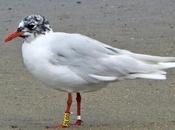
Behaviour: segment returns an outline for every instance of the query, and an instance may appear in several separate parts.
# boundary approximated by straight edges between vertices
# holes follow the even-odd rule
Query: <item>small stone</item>
[[[10,8],[9,6],[8,10],[12,10],[11,6]]]
[[[19,128],[15,125],[11,125],[11,128]]]
[[[116,19],[119,21],[122,19],[118,18]]]
[[[114,42],[118,42],[118,40],[114,39],[116,40],[111,41]]]
[[[78,4],[79,4],[83,3],[80,1],[75,2]]]
[[[175,27],[171,24],[169,24],[169,27],[172,29]]]

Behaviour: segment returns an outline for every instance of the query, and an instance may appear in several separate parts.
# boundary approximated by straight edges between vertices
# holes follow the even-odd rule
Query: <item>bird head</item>
[[[13,40],[15,38],[20,37],[26,40],[30,41],[37,37],[39,35],[43,35],[47,33],[48,32],[52,31],[52,29],[50,27],[48,20],[44,17],[40,15],[29,15],[31,16],[27,16],[20,22],[18,27],[16,31],[11,33],[8,35],[7,36],[4,41],[7,42]]]

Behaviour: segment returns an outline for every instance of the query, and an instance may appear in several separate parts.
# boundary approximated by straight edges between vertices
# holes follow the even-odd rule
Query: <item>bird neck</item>
[[[54,31],[51,29],[49,30],[48,30],[42,33],[34,33],[30,34],[30,36],[25,38],[24,41],[26,43],[30,43],[37,38],[42,35],[45,35]]]

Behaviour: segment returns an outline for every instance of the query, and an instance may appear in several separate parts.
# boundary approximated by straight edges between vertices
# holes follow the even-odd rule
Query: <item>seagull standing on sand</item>
[[[68,94],[67,106],[65,111],[64,116],[63,122],[59,125],[53,126],[49,126],[49,128],[65,128],[70,126],[70,110],[72,102],[72,93],[76,93],[77,109],[77,119],[73,125],[82,125],[81,114],[81,97],[80,92],[88,92],[98,90],[106,86],[108,83],[125,79],[133,79],[140,78],[160,80],[166,80],[166,69],[175,67],[175,57],[164,57],[147,55],[134,53],[127,50],[118,49],[83,35],[79,34],[73,34],[61,32],[53,32],[50,26],[48,21],[45,17],[38,15],[31,15],[24,18],[20,23],[16,31],[10,34],[5,38],[5,42],[11,41],[13,38],[20,37],[24,39],[22,46],[22,54],[24,63],[30,73],[35,77],[45,83],[48,87],[67,92]]]

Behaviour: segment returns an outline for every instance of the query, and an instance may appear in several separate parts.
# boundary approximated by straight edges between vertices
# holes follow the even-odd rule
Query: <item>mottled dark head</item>
[[[50,27],[48,20],[44,17],[40,15],[32,15],[25,17],[19,24],[19,25],[16,31],[9,34],[7,35],[9,36],[5,37],[4,42],[8,42],[18,37],[21,37],[25,39],[25,41],[28,41],[29,42],[36,38],[37,36],[46,34],[47,33],[53,30]]]
[[[44,17],[40,15],[32,15],[25,17],[19,24],[17,31],[19,32],[23,32],[23,36],[22,34],[21,37],[27,39],[32,39],[41,34],[44,34],[50,31],[52,31],[52,29],[50,27],[48,20]]]

